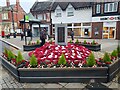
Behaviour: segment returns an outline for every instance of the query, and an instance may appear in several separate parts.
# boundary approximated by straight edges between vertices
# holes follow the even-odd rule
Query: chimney
[[[18,11],[19,3],[20,5],[19,1],[20,0],[16,0],[16,7]]]
[[[10,0],[6,0],[6,5],[9,6],[10,6]]]

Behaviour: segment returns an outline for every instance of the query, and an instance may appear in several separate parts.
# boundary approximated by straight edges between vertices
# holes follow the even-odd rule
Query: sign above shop
[[[108,17],[100,18],[100,20],[120,20],[120,16],[114,17],[110,16],[112,17]]]

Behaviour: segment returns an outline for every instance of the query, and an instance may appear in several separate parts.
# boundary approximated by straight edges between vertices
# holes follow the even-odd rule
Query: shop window
[[[72,27],[72,23],[68,23],[70,24],[67,24],[67,26]]]
[[[81,23],[75,23],[74,26],[81,26]]]
[[[81,28],[74,28],[74,35],[77,36],[81,36]]]
[[[85,29],[84,31],[84,35],[87,36],[89,36],[89,29]]]
[[[83,26],[91,26],[91,23],[83,23]]]
[[[70,35],[72,28],[69,28],[67,29],[68,35],[69,37]]]

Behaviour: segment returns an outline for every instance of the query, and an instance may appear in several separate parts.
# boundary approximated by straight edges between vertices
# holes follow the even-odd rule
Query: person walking
[[[42,47],[45,43],[46,35],[46,30],[44,29],[42,31],[41,29],[40,35],[41,45]]]
[[[73,41],[74,39],[74,31],[72,29],[70,34],[72,39]]]
[[[21,41],[25,39],[23,39],[24,36],[23,32],[21,32]]]

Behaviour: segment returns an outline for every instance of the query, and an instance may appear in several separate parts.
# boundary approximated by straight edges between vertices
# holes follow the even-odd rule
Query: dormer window
[[[104,12],[116,12],[118,7],[118,2],[113,2],[115,3],[106,3],[105,5]]]
[[[97,14],[100,13],[100,4],[97,4],[96,8],[96,12]]]
[[[61,17],[62,15],[62,11],[60,7],[58,6],[55,11],[55,16],[57,17]]]
[[[74,16],[74,7],[73,9],[72,5],[69,5],[67,9],[67,16]]]

